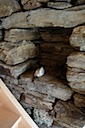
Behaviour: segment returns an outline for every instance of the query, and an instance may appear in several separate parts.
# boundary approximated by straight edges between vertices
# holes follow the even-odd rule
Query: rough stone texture
[[[67,11],[73,11],[84,10],[85,8],[85,4],[83,5],[77,6],[73,6],[70,8],[64,9]]]
[[[78,109],[77,106],[76,108],[72,102],[68,102],[58,101],[55,106],[56,117],[55,121],[56,121],[66,128],[82,128],[84,126],[85,122],[85,111],[82,109]]]
[[[21,0],[21,2],[23,6],[24,9],[26,10],[35,9],[42,6],[43,5],[39,2],[37,1],[39,0]]]
[[[83,52],[74,52],[76,53],[72,53],[69,57],[68,55],[67,62],[67,67],[68,65],[67,72],[67,76],[66,74],[67,78],[67,79],[69,83],[68,83],[71,88],[75,91],[81,94],[85,94],[85,66],[84,65],[85,61],[84,63],[85,59],[85,53]]]
[[[32,74],[30,75],[28,71],[27,73],[22,75],[21,80],[22,85],[25,84],[30,91],[35,91],[36,93],[36,91],[41,93],[41,89],[42,91],[42,93],[45,94],[49,95],[56,98],[66,101],[66,100],[70,99],[73,93],[73,92],[67,85],[67,84],[62,81],[60,81],[57,79],[49,75],[45,75],[38,79],[36,79],[38,78],[34,79],[34,82],[30,82],[33,80],[31,80],[32,78]]]
[[[36,61],[34,60],[28,60],[24,62],[15,66],[9,66],[1,62],[0,63],[0,76],[3,77],[4,75],[7,76],[11,76],[16,78],[28,69],[28,68],[35,67],[36,63]]]
[[[53,122],[53,118],[49,115],[49,113],[44,110],[42,110],[34,109],[34,120],[39,126],[43,124],[46,124],[48,128],[50,126],[51,126]]]
[[[12,29],[8,31],[5,31],[5,36],[4,40],[7,41],[13,42],[17,42],[25,40],[34,40],[39,39],[39,31],[38,33],[37,29]]]
[[[1,29],[0,32],[0,42],[3,38],[3,33]]]
[[[26,103],[30,106],[38,109],[47,110],[52,110],[53,109],[52,105],[54,105],[50,102],[47,102],[43,100],[43,96],[41,99],[39,96],[36,96],[36,97],[31,94],[23,94],[22,98],[25,103]],[[23,99],[23,98],[24,98],[25,99]]]
[[[74,29],[71,36],[70,37],[70,44],[71,44],[73,48],[78,49],[81,51],[85,51],[85,26],[81,26],[74,28]]]
[[[17,1],[13,0],[0,0],[0,17],[4,17],[10,15],[14,12],[19,11],[21,9],[20,6]]]
[[[28,28],[28,24],[27,20],[28,12],[19,12],[15,13],[8,17],[2,20],[3,21],[1,25],[3,29],[4,28],[6,29],[15,28]],[[17,21],[17,22],[16,23],[16,21]]]
[[[48,7],[50,7],[56,9],[64,9],[68,8],[72,6],[70,3],[64,2],[48,2]]]
[[[67,62],[68,67],[79,68],[85,70],[85,63],[84,65],[85,61],[85,53],[83,52],[73,52],[72,55],[71,53],[69,57],[68,55]]]
[[[34,10],[29,12],[29,15],[27,19],[28,19],[28,24],[31,25],[38,27],[43,27],[52,26],[56,27],[57,26],[68,28],[67,27],[71,28],[69,27],[74,27],[80,24],[81,24],[85,23],[85,16],[84,18],[85,14],[85,11],[83,10],[79,10],[75,12],[76,11],[72,11],[56,10],[51,9],[45,8],[47,9],[40,9]]]
[[[81,95],[77,93],[74,95],[74,102],[77,107],[85,107],[85,96],[83,95]]]
[[[36,56],[36,49],[35,45],[31,42],[24,41],[22,42],[16,43],[4,42],[0,43],[0,60],[4,61],[5,63],[11,65],[15,65],[25,61],[28,59],[33,58]]]

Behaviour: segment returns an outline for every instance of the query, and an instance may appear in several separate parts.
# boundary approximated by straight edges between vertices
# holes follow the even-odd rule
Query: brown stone
[[[22,42],[16,43],[4,42],[0,43],[0,60],[4,61],[5,63],[11,65],[15,65],[22,62],[26,61],[27,59],[34,58],[36,55],[36,49],[35,45],[31,42],[24,41]]]
[[[74,95],[74,102],[77,107],[85,107],[85,96],[83,95],[81,95],[77,93]]]
[[[22,41],[25,40],[35,40],[39,38],[39,33],[37,29],[12,29],[8,31],[5,31],[5,41],[16,42]]]
[[[37,1],[39,0],[21,0],[21,2],[23,6],[24,9],[26,10],[35,9],[42,6],[43,5],[39,2]]]
[[[4,0],[0,0],[0,17],[4,17],[10,15],[14,12],[19,11],[21,8],[17,1],[15,0],[6,0],[2,1]]]
[[[43,99],[38,96],[34,96],[31,94],[23,94],[22,99],[20,100],[22,100],[28,104],[32,107],[39,109],[50,110],[54,109],[53,108],[52,105],[54,105],[50,102],[43,101]],[[23,98],[24,96],[24,100]]]
[[[85,111],[82,109],[80,109],[76,107],[75,106],[72,102],[68,102],[58,101],[55,106],[55,108],[54,108],[56,113],[56,117],[55,121],[59,123],[60,124],[62,124],[62,127],[69,128],[82,128],[84,126],[85,122]]]
[[[74,27],[72,34],[70,38],[70,44],[71,44],[73,48],[78,49],[81,51],[85,51],[85,26],[80,26],[75,28]]]

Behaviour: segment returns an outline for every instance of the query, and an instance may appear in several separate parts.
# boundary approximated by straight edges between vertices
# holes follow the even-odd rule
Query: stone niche
[[[24,108],[30,115],[40,128],[82,128],[85,124],[85,61],[85,4],[85,0],[25,0],[0,0],[0,76],[16,98]],[[45,71],[44,75],[40,77],[34,77],[35,71],[42,66]]]

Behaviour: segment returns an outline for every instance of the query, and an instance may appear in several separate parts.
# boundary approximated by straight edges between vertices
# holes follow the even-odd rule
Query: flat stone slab
[[[36,47],[32,42],[24,41],[23,42],[15,43],[8,42],[4,42],[0,43],[0,60],[1,60],[7,64],[10,65],[15,65],[23,62],[27,60],[35,57],[36,55]]]
[[[71,97],[73,93],[73,91],[69,88],[65,82],[61,81],[60,81],[57,79],[49,75],[45,75],[40,78],[38,78],[34,79],[34,82],[32,82],[32,80],[33,74],[32,74],[28,72],[27,73],[22,75],[20,79],[20,81],[22,84],[21,86],[25,85],[25,86],[28,90],[42,93],[46,94],[51,96],[62,100],[65,101],[71,98]]]
[[[28,18],[28,22],[29,26],[30,24],[37,27],[47,27],[51,26],[52,28],[52,26],[55,27],[60,26],[58,27],[63,27],[68,28],[77,26],[77,25],[85,23],[85,10],[71,11],[57,10],[45,8],[46,9],[39,9],[32,11],[30,11],[27,20]]]
[[[11,76],[15,78],[17,78],[19,76],[29,68],[34,67],[35,67],[36,63],[36,61],[34,60],[28,60],[20,64],[13,66],[11,66],[7,65],[0,61],[0,74],[3,78],[4,74],[5,76],[8,75],[6,76]]]
[[[40,36],[38,30],[36,29],[10,29],[12,30],[5,31],[5,35],[4,40],[10,42],[19,42],[24,40],[29,41],[39,39]]]
[[[2,28],[8,29],[13,28],[17,28],[15,27],[21,28],[36,27],[60,27],[69,28],[74,27],[80,24],[84,24],[85,22],[85,9],[73,11],[65,10],[57,10],[48,8],[44,8],[42,9],[38,9],[30,11],[24,12],[16,13],[2,20]],[[17,24],[16,22],[17,19]]]
[[[70,54],[71,55],[67,57],[67,66],[70,67],[75,68],[79,68],[85,70],[85,52],[74,52]]]

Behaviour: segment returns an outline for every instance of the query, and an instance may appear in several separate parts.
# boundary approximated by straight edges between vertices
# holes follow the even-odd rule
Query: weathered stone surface
[[[1,41],[3,37],[3,33],[1,29],[0,31],[0,41]]]
[[[81,94],[85,94],[85,65],[84,67],[85,59],[85,53],[83,52],[74,52],[76,53],[72,53],[69,57],[68,55],[67,62],[68,67],[67,70],[67,76],[66,74],[67,78],[67,79],[69,83],[68,83],[71,88],[75,91]]]
[[[74,95],[74,102],[77,107],[85,107],[85,96],[83,95],[81,95],[77,93]]]
[[[70,82],[68,83],[69,85],[72,89],[73,90],[76,92],[78,92],[80,94],[84,94],[85,96],[85,81],[81,82]]]
[[[65,101],[71,98],[71,97],[73,93],[73,92],[67,85],[67,84],[62,81],[60,81],[57,79],[49,75],[45,75],[38,79],[36,79],[38,78],[34,79],[34,82],[30,82],[32,81],[32,74],[28,74],[30,73],[28,71],[27,73],[22,75],[21,77],[22,87],[24,84],[27,89],[28,87],[28,90],[33,91],[37,92],[36,91],[41,93],[41,90],[43,94],[46,94],[51,96]]]
[[[6,29],[15,28],[28,28],[28,24],[27,20],[28,12],[19,12],[15,13],[8,17],[2,20],[3,21],[1,25],[3,29],[4,28]],[[16,21],[17,21],[17,22],[16,23]]]
[[[26,10],[35,9],[42,6],[43,5],[39,2],[37,1],[39,0],[21,0],[21,2],[23,6],[24,9]]]
[[[64,2],[48,2],[48,7],[54,8],[57,9],[64,9],[68,8],[72,6],[70,3]]]
[[[0,17],[4,17],[12,14],[12,13],[20,10],[20,6],[16,0],[3,0],[5,1],[1,0],[0,1]]]
[[[43,124],[46,124],[47,126],[47,127],[51,126],[53,122],[53,118],[49,115],[49,113],[44,110],[42,110],[34,109],[34,120],[38,125],[39,126]]]
[[[29,68],[34,67],[36,65],[36,61],[34,60],[29,60],[27,61],[15,66],[10,66],[6,65],[0,61],[0,76],[3,77],[4,75],[11,76],[16,78],[24,72]]]
[[[82,109],[77,109],[79,108],[75,107],[74,103],[73,105],[72,102],[66,102],[60,101],[58,102],[57,102],[55,106],[56,116],[56,121],[61,124],[62,124],[62,127],[69,128],[82,128],[84,126],[85,122],[85,111]]]
[[[3,40],[13,42],[17,42],[25,40],[35,40],[39,38],[39,36],[40,38],[39,33],[37,29],[12,29],[8,31],[5,31],[5,39]]]
[[[43,100],[43,98],[38,97],[40,96],[34,96],[31,94],[23,94],[21,100],[22,100],[32,107],[39,109],[48,110],[52,110],[53,109],[52,105],[54,105],[50,102],[47,102]]]
[[[83,69],[85,70],[85,53],[83,52],[73,52],[72,55],[71,53],[69,57],[68,55],[67,62],[68,67],[71,67]]]
[[[66,73],[67,79],[70,83],[71,82],[81,82],[81,83],[85,81],[85,70],[84,70],[80,68],[72,68],[68,67],[67,70],[67,75]]]
[[[71,11],[57,10],[45,8],[46,9],[40,9],[34,10],[29,12],[29,15],[27,19],[28,19],[28,24],[31,25],[38,27],[43,27],[52,26],[56,27],[58,26],[67,28],[68,26],[68,28],[76,26],[80,24],[81,24],[85,23],[85,10]]]
[[[31,42],[23,41],[24,42],[14,43],[4,42],[0,43],[0,60],[1,60],[10,65],[14,65],[25,61],[28,59],[33,58],[36,56],[36,49],[35,45]]]
[[[70,44],[71,44],[73,48],[79,49],[81,51],[85,51],[85,26],[81,26],[74,28],[74,29],[71,36],[70,37]]]

